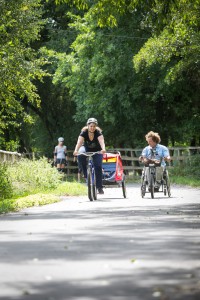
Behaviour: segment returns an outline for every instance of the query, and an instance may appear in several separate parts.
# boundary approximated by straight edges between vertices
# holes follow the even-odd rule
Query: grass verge
[[[194,187],[200,187],[200,180],[199,180],[195,178],[181,176],[177,176],[171,175],[170,178],[170,180],[173,185],[173,183],[175,184],[187,186]]]
[[[61,182],[56,188],[52,190],[48,190],[33,194],[21,197],[10,199],[5,199],[0,201],[0,214],[11,212],[15,212],[25,208],[35,206],[40,206],[55,203],[60,201],[61,200],[61,196],[75,196],[86,195],[87,193],[87,189],[85,185],[75,182]]]

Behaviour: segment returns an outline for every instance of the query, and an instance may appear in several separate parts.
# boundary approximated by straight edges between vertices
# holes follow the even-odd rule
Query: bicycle
[[[88,197],[90,201],[98,200],[97,199],[97,194],[96,181],[95,168],[94,170],[93,156],[96,154],[103,154],[100,152],[84,152],[77,155],[83,155],[87,157],[88,157],[87,172],[87,179],[88,193]]]
[[[141,195],[143,199],[147,190],[147,186],[148,188],[148,192],[150,192],[151,196],[151,198],[154,198],[155,189],[156,177],[157,167],[160,167],[160,160],[153,159],[149,159],[147,163],[145,165],[142,173],[141,180]],[[168,193],[168,197],[172,196],[171,195],[171,192],[169,176],[166,167],[164,167],[164,168],[161,181],[161,187],[160,185],[161,191],[159,192],[164,192],[165,197]]]

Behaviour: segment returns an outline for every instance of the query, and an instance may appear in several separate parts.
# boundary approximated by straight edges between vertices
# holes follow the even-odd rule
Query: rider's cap
[[[58,140],[58,142],[64,142],[64,138],[63,137],[59,137]]]
[[[91,123],[96,123],[94,124],[98,125],[98,123],[97,119],[93,118],[89,118],[87,121],[87,125],[89,125]]]

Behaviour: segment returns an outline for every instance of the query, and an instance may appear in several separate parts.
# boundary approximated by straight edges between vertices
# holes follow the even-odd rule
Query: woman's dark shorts
[[[57,159],[56,162],[56,164],[66,164],[66,159]]]

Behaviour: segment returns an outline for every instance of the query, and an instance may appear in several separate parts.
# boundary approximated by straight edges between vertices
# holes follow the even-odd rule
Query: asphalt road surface
[[[165,197],[163,193],[157,193],[153,201],[147,193],[144,199],[140,198],[140,186],[136,184],[128,186],[128,199],[123,199],[121,189],[106,189],[104,195],[94,202],[88,201],[87,197],[63,197],[62,201],[56,204],[32,208],[15,213],[0,216],[0,299],[5,300],[11,299],[46,300],[143,300],[150,299],[173,300],[200,299],[200,189],[172,186],[172,198]]]

